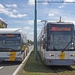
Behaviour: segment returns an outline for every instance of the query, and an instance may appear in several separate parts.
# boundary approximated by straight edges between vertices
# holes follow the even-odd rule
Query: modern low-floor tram
[[[47,65],[75,65],[75,56],[74,41],[74,24],[73,23],[63,22],[47,22],[45,26],[43,28],[38,38],[38,51],[40,55],[43,62]]]
[[[27,37],[26,35],[23,30],[22,32],[22,29],[18,28],[3,28],[1,29],[0,30],[0,61],[23,61],[23,59],[27,56],[28,52],[28,43],[27,40],[28,42]]]

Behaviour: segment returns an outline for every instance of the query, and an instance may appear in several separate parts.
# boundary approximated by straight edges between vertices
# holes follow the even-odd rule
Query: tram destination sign
[[[51,31],[71,31],[71,28],[69,27],[53,27],[52,26]]]

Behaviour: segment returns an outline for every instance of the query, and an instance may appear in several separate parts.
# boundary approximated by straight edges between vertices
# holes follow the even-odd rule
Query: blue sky
[[[28,38],[28,39],[33,40],[34,40],[34,0],[0,0],[0,19],[1,19],[9,25],[6,27],[11,28],[22,28],[24,29],[26,34]],[[40,32],[43,26],[43,23],[39,21],[43,20],[52,21],[57,21],[55,22],[59,21],[59,17],[61,16],[62,21],[66,21],[73,22],[75,25],[75,3],[48,3],[45,1],[51,1],[49,2],[54,1],[60,2],[58,1],[71,2],[75,2],[75,0],[37,0],[40,1],[44,1],[41,3],[37,3],[37,34],[39,35]]]

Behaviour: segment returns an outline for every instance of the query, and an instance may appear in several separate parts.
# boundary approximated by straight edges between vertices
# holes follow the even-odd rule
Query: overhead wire
[[[75,11],[74,11],[63,21],[67,21],[65,20],[67,19],[72,15],[75,13]]]
[[[48,16],[48,15],[50,12],[50,10],[53,0],[49,3],[49,8],[47,12],[47,14],[44,20],[47,20]],[[73,11],[64,21],[72,15],[75,11]],[[62,1],[65,2],[62,0],[60,0],[62,4]]]
[[[48,13],[45,18],[46,21],[51,7],[51,5],[53,1],[54,0],[52,0],[50,4],[49,2],[49,8],[47,12]]]
[[[75,11],[74,11],[67,17],[66,18],[64,21],[66,21],[69,17],[75,13]],[[71,2],[74,3],[75,3],[75,2]]]
[[[50,4],[49,2],[49,8],[47,12],[47,14],[44,20],[40,21],[45,23],[44,24],[47,22],[48,21],[46,21],[50,10],[51,6],[53,0],[52,0]]]
[[[53,0],[52,0],[50,4],[49,3],[49,8],[47,12],[48,12],[48,13],[45,20],[47,20],[48,15],[50,12],[50,10]],[[63,1],[64,0],[60,0],[62,4]]]

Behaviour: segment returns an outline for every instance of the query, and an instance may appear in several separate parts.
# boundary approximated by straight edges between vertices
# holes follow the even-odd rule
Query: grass
[[[52,75],[54,74],[50,71],[49,67],[44,65],[42,61],[41,61],[39,57],[38,56],[38,60],[35,60],[34,55],[34,51],[33,51],[30,56],[26,64],[23,69],[19,75]]]

